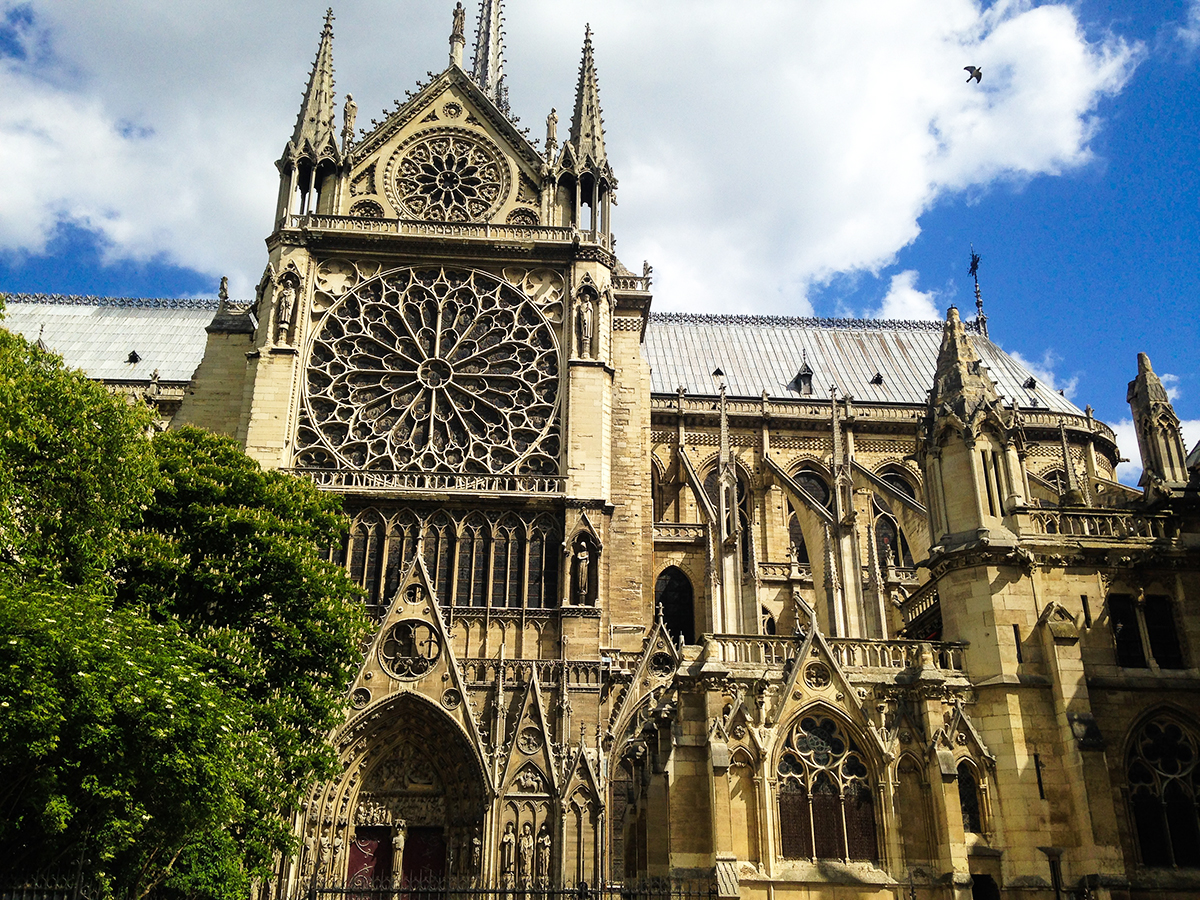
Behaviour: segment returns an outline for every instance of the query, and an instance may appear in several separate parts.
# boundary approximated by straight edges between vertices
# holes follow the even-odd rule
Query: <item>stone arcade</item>
[[[723,894],[759,898],[942,898],[1181,897],[1200,893],[1200,528],[1197,451],[1188,458],[1169,399],[1144,354],[1128,391],[1146,471],[1141,491],[1117,484],[1114,432],[1043,385],[989,340],[985,316],[935,323],[651,315],[651,268],[631,273],[615,256],[611,219],[617,181],[607,159],[591,33],[586,33],[568,134],[560,144],[554,110],[539,144],[513,125],[504,81],[500,0],[482,0],[472,69],[463,68],[465,11],[454,10],[449,65],[362,134],[349,95],[337,119],[329,15],[294,131],[279,162],[280,190],[267,263],[253,303],[178,310],[165,303],[50,297],[12,297],[8,324],[64,349],[86,327],[93,356],[67,360],[158,404],[165,424],[192,423],[236,436],[261,464],[294,472],[344,496],[353,524],[348,544],[334,551],[364,589],[378,628],[353,685],[345,725],[334,737],[343,774],[313,790],[296,825],[303,849],[280,865],[275,889],[294,898],[313,880],[450,876],[513,887],[660,877],[716,879]],[[170,335],[149,326],[167,318],[181,325]]]

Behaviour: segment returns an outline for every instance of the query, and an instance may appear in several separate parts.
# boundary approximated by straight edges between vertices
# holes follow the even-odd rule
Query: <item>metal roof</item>
[[[795,318],[759,316],[716,316],[671,313],[651,315],[643,349],[652,369],[651,392],[673,394],[681,385],[692,395],[714,395],[719,393],[713,371],[723,370],[728,396],[759,398],[765,390],[773,399],[799,398],[801,394],[791,387],[805,359],[812,370],[813,396],[827,397],[831,386],[863,403],[925,404],[933,382],[944,324],[936,321]],[[1047,385],[1024,386],[1033,375],[967,321],[973,344],[1007,402],[1016,401],[1020,407],[1081,415],[1080,409]]]
[[[205,327],[212,321],[217,307],[216,300],[187,300],[89,297],[60,295],[8,294],[2,326],[35,342],[40,339],[48,349],[62,356],[69,366],[80,368],[92,379],[123,382],[149,381],[156,370],[162,382],[189,382],[203,356],[207,337]],[[140,360],[135,363],[127,362],[133,352]]]

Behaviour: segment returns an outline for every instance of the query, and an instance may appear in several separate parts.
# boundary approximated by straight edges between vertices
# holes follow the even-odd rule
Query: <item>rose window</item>
[[[482,222],[494,214],[507,193],[508,169],[495,147],[478,136],[456,130],[442,130],[430,135],[419,136],[400,148],[392,159],[388,187],[395,205],[403,209],[405,215],[419,219],[455,222]]]
[[[392,626],[383,641],[379,651],[381,662],[390,673],[399,678],[415,678],[427,673],[440,656],[441,646],[438,636],[427,623],[419,621],[402,621]]]
[[[560,444],[558,420],[559,359],[554,330],[529,297],[502,280],[483,272],[442,269],[399,269],[365,280],[325,311],[313,340],[297,442],[296,466],[441,473],[557,475]]]

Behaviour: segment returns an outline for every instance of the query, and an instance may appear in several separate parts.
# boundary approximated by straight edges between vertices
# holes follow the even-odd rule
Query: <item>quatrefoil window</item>
[[[395,205],[403,209],[404,215],[419,219],[453,222],[483,222],[495,214],[508,192],[508,169],[495,146],[482,137],[459,129],[450,128],[418,135],[400,148],[391,160],[387,186]]]
[[[305,402],[298,431],[296,465],[302,467],[473,474],[557,475],[559,470],[558,349],[553,329],[529,297],[504,281],[484,272],[444,269],[398,269],[367,280],[346,294],[326,312],[311,347]]]
[[[401,621],[392,626],[380,646],[380,660],[389,673],[399,678],[415,678],[427,674],[441,654],[441,642],[430,625],[422,621]]]

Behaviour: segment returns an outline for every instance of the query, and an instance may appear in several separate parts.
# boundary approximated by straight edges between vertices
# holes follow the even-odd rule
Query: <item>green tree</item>
[[[242,698],[265,745],[241,784],[247,816],[231,824],[254,871],[264,873],[272,854],[291,845],[288,813],[296,807],[313,775],[330,775],[337,760],[326,736],[343,719],[345,688],[361,660],[361,643],[368,625],[355,587],[342,568],[322,559],[324,550],[344,536],[347,523],[337,497],[318,491],[311,483],[278,472],[264,471],[231,440],[192,427],[158,434],[153,441],[160,474],[141,528],[129,536],[127,556],[115,565],[118,602],[150,608],[156,616],[174,618],[215,660],[214,671],[230,695]]]
[[[336,758],[325,737],[343,716],[345,687],[359,659],[367,622],[355,589],[342,569],[324,561],[321,552],[344,535],[346,524],[337,500],[290,476],[261,470],[233,441],[193,429],[148,436],[152,415],[143,406],[114,396],[19,337],[0,332],[0,871],[72,871],[83,859],[85,874],[120,897],[138,898],[152,890],[184,898],[245,897],[251,878],[267,876],[273,855],[291,850],[290,818],[312,778],[330,773]]]

